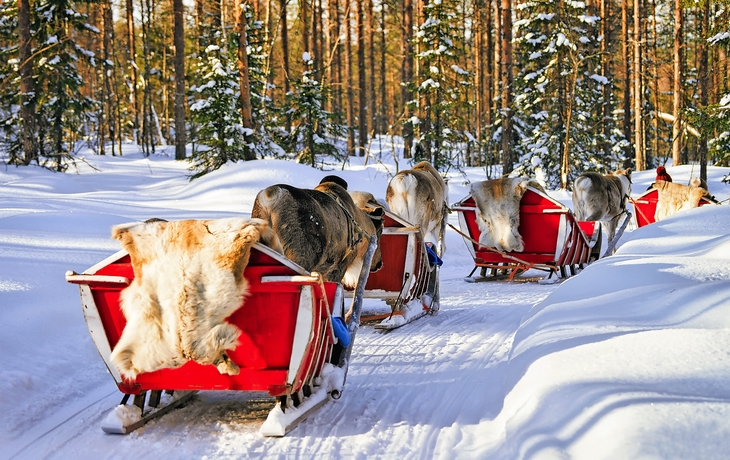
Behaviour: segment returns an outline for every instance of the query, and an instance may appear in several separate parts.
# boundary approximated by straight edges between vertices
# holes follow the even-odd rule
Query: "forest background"
[[[0,3],[0,156],[12,165],[39,165],[63,172],[81,159],[75,153],[88,146],[101,155],[121,155],[123,143],[136,143],[147,156],[163,145],[175,145],[176,159],[189,161],[193,179],[228,162],[266,158],[289,158],[323,168],[347,161],[349,155],[369,155],[371,142],[389,143],[407,158],[428,160],[442,170],[483,165],[488,179],[513,172],[535,176],[551,188],[569,188],[574,177],[586,170],[604,171],[628,166],[640,171],[662,165],[696,164],[705,179],[707,164],[730,166],[730,104],[727,49],[730,42],[730,1],[722,0],[231,0],[5,0]]]

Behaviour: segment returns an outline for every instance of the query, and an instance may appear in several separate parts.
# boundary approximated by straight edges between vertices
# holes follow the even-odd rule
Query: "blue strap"
[[[440,267],[443,263],[443,261],[436,253],[428,244],[425,244],[429,262],[429,264],[433,266],[435,265]]]
[[[332,323],[335,336],[339,339],[339,344],[345,348],[349,346],[351,339],[350,334],[344,321],[341,317],[333,316],[332,319]]]

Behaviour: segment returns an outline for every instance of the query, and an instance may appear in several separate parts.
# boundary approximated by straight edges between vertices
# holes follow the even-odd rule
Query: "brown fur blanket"
[[[469,191],[477,206],[476,220],[480,231],[479,244],[505,252],[521,252],[524,248],[524,242],[518,231],[521,199],[528,186],[543,189],[538,183],[526,177],[502,178],[472,183]]]
[[[655,214],[655,220],[660,221],[683,210],[690,209],[698,207],[700,200],[705,196],[710,194],[703,188],[695,185],[691,186],[684,185],[672,182],[658,181],[653,184],[653,188],[658,189],[658,199]]]
[[[112,236],[120,241],[130,255],[135,275],[134,281],[122,292],[120,302],[127,324],[111,355],[111,360],[123,376],[133,380],[138,374],[165,368],[176,368],[191,360],[204,364],[214,364],[222,374],[238,374],[239,368],[225,352],[236,347],[241,330],[224,320],[241,306],[248,284],[242,273],[248,262],[252,245],[259,240],[281,253],[281,246],[266,222],[256,219],[229,218],[216,220],[186,220],[173,222],[159,221],[118,225],[113,228]]]

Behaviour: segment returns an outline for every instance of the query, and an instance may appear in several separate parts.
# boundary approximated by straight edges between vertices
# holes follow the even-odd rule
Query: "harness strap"
[[[343,256],[341,260],[345,260],[353,252],[356,245],[364,238],[369,239],[372,235],[365,231],[349,210],[345,207],[337,196],[329,192],[318,190],[334,200],[346,214],[348,223],[348,250]]]

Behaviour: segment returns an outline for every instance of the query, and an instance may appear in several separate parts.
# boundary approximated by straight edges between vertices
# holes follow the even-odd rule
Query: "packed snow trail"
[[[71,403],[44,423],[30,430],[12,446],[22,444],[24,448],[11,458],[66,458],[73,453],[76,458],[158,458],[178,451],[184,457],[243,458],[265,454],[274,458],[357,458],[386,453],[393,458],[427,458],[448,453],[459,438],[449,435],[448,428],[474,424],[499,413],[502,402],[502,370],[513,336],[523,315],[556,287],[527,283],[498,282],[470,284],[456,277],[442,280],[442,306],[439,315],[424,317],[395,331],[382,333],[369,326],[362,326],[357,336],[353,358],[341,399],[330,402],[284,438],[262,438],[257,431],[275,401],[265,394],[229,392],[202,392],[188,405],[151,422],[136,432],[126,436],[105,435],[100,428],[101,421],[121,398],[111,380],[88,397]],[[52,421],[75,411],[58,425]]]

